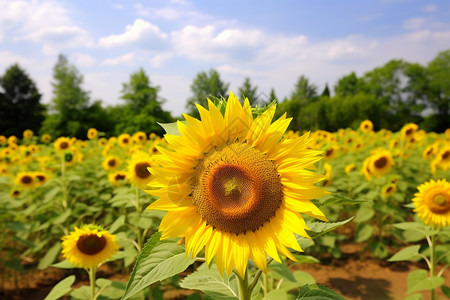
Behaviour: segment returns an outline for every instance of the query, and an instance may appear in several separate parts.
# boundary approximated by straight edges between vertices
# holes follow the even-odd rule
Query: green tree
[[[14,64],[6,70],[5,74],[0,79],[0,134],[7,136],[14,135],[21,138],[22,134],[25,129],[30,129],[37,133],[44,118],[45,107],[40,102],[41,96],[35,83],[28,75],[26,71],[17,64]]]
[[[251,106],[253,106],[257,104],[261,104],[259,102],[258,91],[257,93],[258,87],[256,86],[252,86],[251,82],[249,77],[246,77],[244,82],[242,86],[238,88],[238,98],[243,104],[244,98],[248,98],[249,101]]]
[[[204,72],[199,72],[190,87],[192,95],[187,102],[186,107],[190,115],[198,117],[199,115],[195,105],[197,103],[203,106],[207,107],[207,98],[211,96],[216,97],[226,97],[227,93],[228,93],[229,83],[226,83],[221,80],[220,75],[216,70],[210,69],[208,73]]]
[[[109,110],[115,117],[118,122],[115,127],[115,134],[117,135],[125,132],[132,134],[138,131],[143,131],[147,133],[156,132],[154,133],[163,134],[163,130],[156,122],[166,123],[173,121],[171,114],[162,108],[163,100],[158,95],[160,88],[159,86],[152,86],[149,77],[141,67],[139,71],[135,72],[130,75],[130,81],[123,84],[122,93],[121,98],[125,100],[126,104]]]
[[[44,122],[41,131],[44,133],[49,133],[53,136],[73,136],[79,138],[85,138],[88,130],[91,124],[87,124],[83,122],[85,110],[89,108],[89,93],[82,88],[83,81],[83,77],[76,68],[75,66],[70,64],[65,55],[59,55],[57,62],[53,70],[53,97],[49,113]]]
[[[325,86],[325,87],[321,95],[321,97],[330,97],[330,92],[327,82]]]
[[[290,99],[290,101],[292,101],[299,104],[301,106],[299,107],[304,106],[316,100],[318,95],[317,94],[317,86],[314,85],[310,83],[308,78],[307,78],[303,75],[302,74],[296,83],[294,90],[291,94]]]
[[[334,88],[335,94],[338,96],[343,96],[343,97],[347,96],[354,95],[363,90],[363,82],[362,80],[357,78],[357,77],[354,71],[348,75],[341,77],[336,84]]]
[[[428,100],[428,102],[434,112],[433,116],[427,120],[429,124],[430,129],[441,132],[450,127],[450,59],[450,49],[439,53],[428,65],[427,69],[429,74],[430,94]]]

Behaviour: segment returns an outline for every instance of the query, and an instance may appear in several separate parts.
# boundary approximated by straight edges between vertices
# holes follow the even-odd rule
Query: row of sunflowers
[[[436,271],[437,253],[450,252],[450,183],[450,128],[442,134],[424,132],[415,124],[406,124],[399,133],[385,130],[374,131],[371,120],[364,120],[358,129],[341,129],[337,132],[318,131],[305,133],[286,131],[290,120],[286,115],[271,123],[276,106],[259,111],[250,107],[247,100],[242,106],[232,93],[227,102],[209,103],[209,110],[199,106],[201,121],[185,115],[185,122],[163,125],[168,134],[163,137],[142,132],[106,138],[94,128],[89,129],[86,141],[68,137],[35,136],[31,130],[25,130],[22,138],[0,136],[0,208],[3,218],[1,239],[4,267],[3,277],[14,277],[24,271],[24,261],[39,269],[80,267],[88,270],[91,286],[67,291],[76,278],[66,277],[47,298],[54,299],[71,291],[73,298],[95,299],[106,290],[120,287],[124,299],[149,295],[145,287],[178,274],[194,263],[194,272],[181,283],[164,283],[181,287],[201,290],[206,297],[220,293],[242,299],[257,298],[281,290],[292,296],[280,277],[275,277],[280,283],[271,289],[258,281],[261,275],[270,274],[270,270],[283,274],[287,259],[298,262],[301,251],[319,257],[324,255],[341,256],[340,244],[344,242],[360,243],[376,258],[398,260],[409,259],[421,254],[414,243],[429,240],[430,267],[433,290],[444,283],[432,278],[443,276]],[[135,266],[128,285],[96,282],[96,269],[107,260],[120,272]],[[230,291],[218,291],[211,287],[198,287],[197,273],[225,282]],[[148,262],[159,252],[160,263],[156,267],[164,276],[148,278]],[[395,253],[407,245],[414,248],[399,258]],[[345,224],[352,234],[331,230]],[[337,295],[321,288],[320,293],[330,293],[330,299],[340,299]],[[450,256],[443,255],[440,263],[450,264]],[[299,293],[315,293],[310,286]],[[287,277],[300,283],[302,278]],[[214,268],[205,267],[215,260]],[[169,267],[164,262],[173,259]]]

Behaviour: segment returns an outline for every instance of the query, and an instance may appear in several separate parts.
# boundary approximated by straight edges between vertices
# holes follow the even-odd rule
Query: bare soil
[[[389,263],[360,255],[361,244],[349,244],[341,246],[343,254],[340,259],[324,259],[321,264],[311,264],[293,265],[294,269],[307,272],[313,276],[318,284],[322,284],[336,291],[346,299],[351,300],[395,300],[402,299],[407,296],[407,277],[409,272],[418,269],[426,269],[426,265],[420,263],[406,262]],[[37,300],[44,299],[53,286],[64,277],[73,274],[73,270],[66,270],[50,268],[42,271],[30,270],[21,275],[16,281],[3,279],[0,283],[0,299],[11,300]],[[113,280],[127,281],[128,275],[120,274],[107,265],[103,265],[98,271],[98,277],[109,278]],[[169,290],[164,293],[164,299],[184,299],[194,291]],[[89,284],[85,270],[77,270],[75,274],[77,279],[75,286],[85,285]],[[446,285],[450,287],[450,270],[445,271]],[[439,299],[447,299],[439,289],[436,294]],[[425,300],[430,298],[429,293],[423,293]]]

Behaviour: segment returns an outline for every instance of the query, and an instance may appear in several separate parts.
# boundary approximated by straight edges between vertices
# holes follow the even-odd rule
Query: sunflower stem
[[[235,276],[238,278],[239,292],[239,299],[242,300],[250,300],[251,298],[251,292],[249,288],[248,274],[248,270],[245,270],[245,273],[244,278],[240,278],[240,276]]]
[[[433,234],[431,237],[430,248],[431,246],[430,253],[430,276],[432,279],[435,275],[436,263],[436,251],[435,247],[436,241],[436,235]],[[435,298],[435,291],[433,288],[431,291],[431,300],[434,300]]]
[[[96,268],[95,267],[89,268],[88,272],[89,274],[89,275],[91,291],[91,300],[95,300],[97,297],[96,293],[95,292],[95,286]]]
[[[65,157],[66,156],[62,155],[61,166],[62,188],[63,190],[63,195],[62,204],[64,209],[66,209],[68,208],[67,197],[68,199],[67,192],[66,180],[65,163]]]
[[[141,207],[140,203],[139,190],[137,186],[135,186],[135,190],[136,202],[135,204],[137,213],[138,219],[139,220],[141,216]],[[137,239],[137,243],[139,246],[139,247],[138,251],[140,252],[142,248],[142,234],[140,228],[137,226],[135,227]]]

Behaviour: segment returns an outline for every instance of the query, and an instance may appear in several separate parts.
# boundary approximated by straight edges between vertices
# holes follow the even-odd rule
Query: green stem
[[[430,276],[432,279],[435,275],[436,263],[436,258],[435,260],[436,255],[436,251],[435,247],[436,239],[435,240],[436,235],[432,235],[431,237],[430,248]],[[431,291],[431,300],[434,300],[435,298],[435,292],[433,288]]]
[[[248,269],[247,271],[246,269],[245,274],[243,279],[238,276],[237,275],[239,287],[239,299],[242,300],[249,300],[251,299],[251,295],[249,287],[248,274]]]
[[[68,197],[67,192],[65,168],[65,157],[63,153],[61,161],[61,175],[62,185],[63,195],[62,204],[64,209],[67,209],[68,207],[67,199]]]
[[[95,292],[95,282],[96,272],[96,268],[89,268],[88,272],[89,274],[90,283],[91,291],[91,300],[95,300],[97,298]]]
[[[141,207],[140,203],[139,190],[137,186],[135,186],[135,190],[136,202],[135,204],[137,213],[138,219],[139,220],[141,216]],[[139,246],[139,247],[138,251],[140,252],[142,248],[142,241],[143,237],[141,231],[141,229],[137,226],[135,227],[137,239],[137,243]]]

